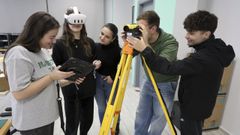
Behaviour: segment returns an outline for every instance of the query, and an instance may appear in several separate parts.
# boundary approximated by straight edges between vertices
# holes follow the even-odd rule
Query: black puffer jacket
[[[224,67],[227,67],[232,61],[235,56],[232,46],[228,45],[228,46],[220,39],[216,39],[213,35],[210,39],[200,44],[194,46],[196,52],[184,59],[173,62],[168,61],[162,57],[156,56],[150,48],[146,48],[142,53],[151,69],[157,72],[164,74],[177,75],[181,75],[181,80],[179,86],[179,92],[178,94],[182,116],[185,117],[196,120],[202,120],[209,117],[213,110],[216,100],[217,94],[219,89]]]

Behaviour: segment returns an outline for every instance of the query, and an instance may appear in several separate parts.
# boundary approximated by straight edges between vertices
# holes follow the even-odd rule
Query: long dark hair
[[[112,23],[108,23],[103,26],[104,27],[105,27],[111,30],[113,35],[112,36],[114,40],[113,39],[112,44],[119,46],[118,33],[118,29],[116,25]]]
[[[67,20],[65,18],[63,26],[63,33],[61,38],[65,43],[65,44],[67,47],[68,55],[72,56],[72,51],[70,46],[73,42],[74,40],[74,36],[71,32],[71,28],[70,30]],[[88,40],[87,39],[87,34],[85,24],[82,24],[82,28],[80,32],[80,42],[83,46],[85,53],[87,56],[91,56],[92,55],[91,50],[91,46]],[[67,15],[69,15],[75,12],[73,10],[72,8],[68,8],[66,12]]]
[[[22,31],[16,40],[7,50],[5,54],[6,55],[9,50],[15,46],[20,45],[26,48],[28,51],[36,53],[40,51],[41,50],[40,41],[47,32],[53,29],[61,27],[60,26],[58,22],[54,17],[47,13],[42,11],[40,11],[31,15],[27,20]],[[5,73],[5,56],[3,62],[3,68]]]
[[[39,43],[42,37],[49,31],[56,28],[59,28],[60,26],[57,20],[49,14],[45,12],[40,11],[33,14],[29,17],[24,26],[23,30],[19,36],[16,40],[11,46],[12,47],[17,45],[21,45],[27,49],[28,50],[35,53],[40,51],[41,49],[40,45]]]

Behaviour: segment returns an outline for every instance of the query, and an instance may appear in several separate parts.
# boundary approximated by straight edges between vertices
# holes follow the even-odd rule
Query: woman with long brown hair
[[[65,15],[65,19],[63,27],[63,33],[60,39],[56,43],[53,48],[53,52],[52,56],[54,61],[57,65],[61,65],[65,62],[71,57],[78,58],[85,61],[92,63],[96,66],[96,69],[100,67],[101,63],[99,60],[95,60],[95,44],[93,40],[87,36],[85,25],[86,17],[85,15],[80,13],[76,7],[68,8]],[[80,135],[87,135],[88,131],[92,125],[93,119],[94,100],[94,96],[96,92],[96,80],[92,71],[91,73],[81,79],[84,81],[79,85],[72,84],[62,88],[62,92],[64,97],[65,104],[66,124],[66,135],[76,135],[80,123]]]
[[[5,75],[7,76],[10,88],[11,95],[12,121],[13,127],[19,131],[21,135],[53,135],[54,121],[59,117],[57,98],[57,88],[56,84],[59,82],[61,86],[70,84],[71,82],[63,79],[75,74],[72,72],[63,72],[58,70],[55,65],[50,54],[48,53],[46,49],[50,49],[52,46],[60,26],[56,19],[49,14],[44,12],[36,12],[29,17],[24,26],[23,30],[17,39],[7,51],[4,58],[4,67]]]

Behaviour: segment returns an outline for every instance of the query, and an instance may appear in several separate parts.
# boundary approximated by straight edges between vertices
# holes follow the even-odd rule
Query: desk
[[[8,95],[0,95],[0,112],[4,112],[6,107],[7,107],[11,106],[10,101],[10,93],[6,94]],[[6,123],[4,125],[0,130],[0,135],[5,135],[9,130],[12,125],[11,121],[11,117],[0,117],[0,119],[8,119]]]
[[[6,123],[4,125],[0,130],[0,135],[6,135],[8,131],[9,131],[12,124],[10,119],[8,119]]]

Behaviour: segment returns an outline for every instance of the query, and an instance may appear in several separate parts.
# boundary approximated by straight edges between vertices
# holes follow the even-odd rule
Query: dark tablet
[[[87,62],[77,58],[71,58],[65,62],[59,69],[61,71],[66,71],[64,72],[71,71],[72,71],[76,74],[68,78],[65,79],[69,80],[74,81],[79,78],[82,78],[86,76],[94,70],[95,66],[91,63]]]

